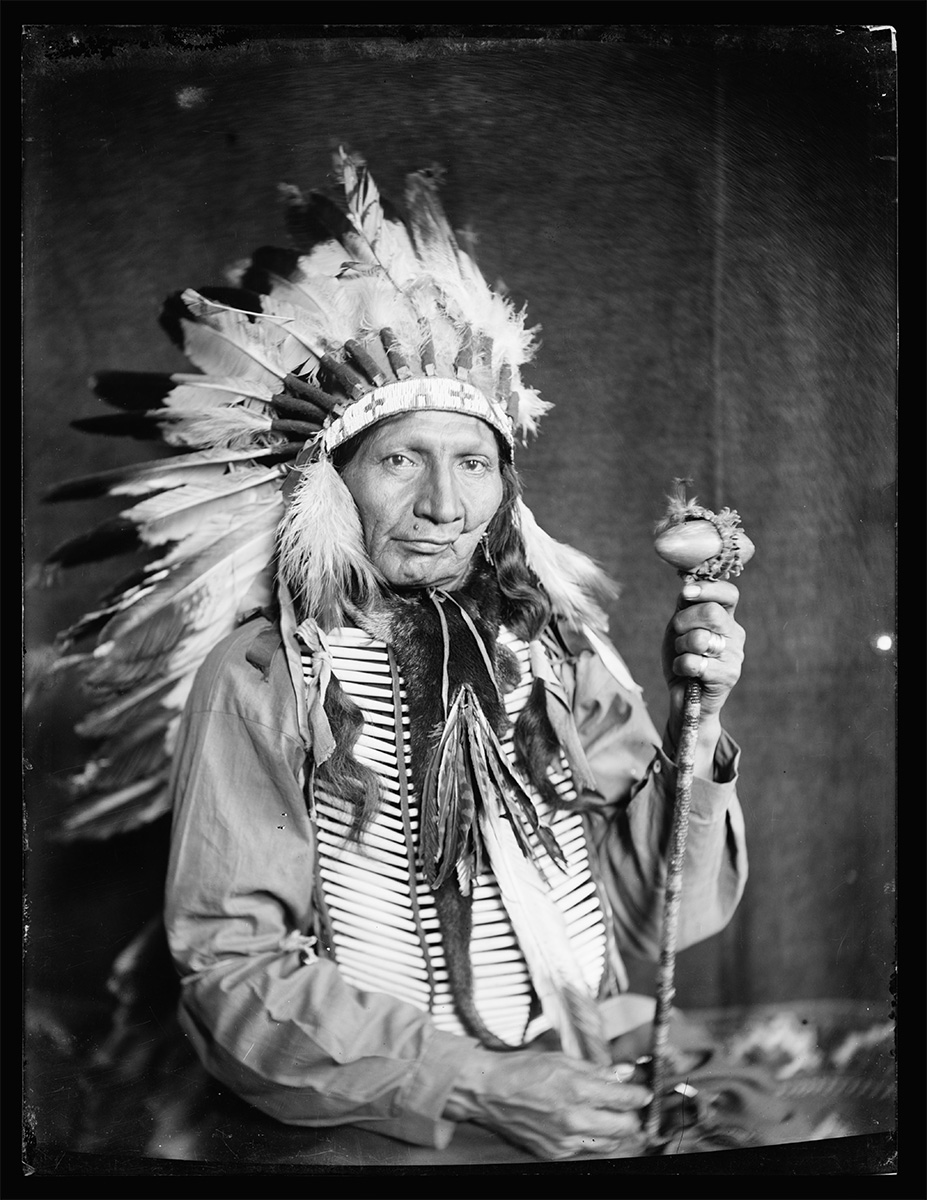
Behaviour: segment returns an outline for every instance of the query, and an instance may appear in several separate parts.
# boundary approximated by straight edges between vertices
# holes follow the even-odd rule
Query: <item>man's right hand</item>
[[[614,1157],[633,1155],[643,1149],[640,1110],[650,1103],[653,1094],[643,1086],[619,1082],[620,1071],[613,1067],[596,1067],[558,1052],[518,1051],[504,1054],[476,1048],[459,1078],[445,1108],[446,1118],[475,1121],[544,1159],[559,1160],[585,1153]]]

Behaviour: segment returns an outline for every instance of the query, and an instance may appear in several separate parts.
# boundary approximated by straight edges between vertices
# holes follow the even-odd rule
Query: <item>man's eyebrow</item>
[[[442,445],[436,447],[429,444],[423,444],[411,438],[395,441],[384,438],[380,444],[375,446],[376,452],[387,455],[397,453],[410,452],[426,455],[439,454],[445,450],[450,454],[456,457],[469,457],[480,456],[492,458],[499,457],[498,450],[495,446],[483,444],[474,444],[458,447]]]

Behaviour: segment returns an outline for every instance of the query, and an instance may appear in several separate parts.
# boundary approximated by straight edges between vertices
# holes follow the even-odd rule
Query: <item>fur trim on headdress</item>
[[[311,617],[321,628],[328,630],[345,622],[344,606],[349,597],[360,606],[365,605],[376,591],[381,577],[366,553],[362,525],[354,499],[327,456],[322,456],[298,469],[301,475],[279,528],[278,549],[279,570],[305,616]]]

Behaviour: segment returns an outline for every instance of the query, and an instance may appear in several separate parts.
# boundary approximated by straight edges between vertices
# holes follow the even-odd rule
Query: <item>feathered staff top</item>
[[[85,769],[71,781],[75,800],[64,833],[99,838],[151,821],[169,810],[168,774],[173,738],[194,674],[208,651],[251,612],[274,603],[279,584],[323,630],[343,622],[346,602],[363,605],[381,583],[365,551],[359,513],[329,457],[340,444],[387,416],[429,407],[477,416],[492,426],[510,451],[534,431],[548,405],[520,377],[536,346],[524,314],[487,285],[473,260],[459,247],[440,204],[435,173],[423,170],[407,177],[404,220],[382,199],[363,159],[342,149],[335,156],[344,202],[282,186],[293,249],[265,246],[230,273],[231,286],[178,292],[165,305],[160,323],[197,370],[167,375],[109,371],[96,376],[95,392],[119,412],[73,422],[80,429],[162,441],[169,456],[68,481],[51,490],[47,500],[125,496],[127,505],[116,518],[56,548],[48,562],[55,569],[133,551],[145,552],[145,562],[60,637],[61,665],[76,667],[93,703],[76,730],[95,744]],[[520,499],[511,516],[521,529],[528,562],[559,616],[574,625],[601,630],[606,622],[598,600],[611,589],[597,566],[582,553],[547,536]]]

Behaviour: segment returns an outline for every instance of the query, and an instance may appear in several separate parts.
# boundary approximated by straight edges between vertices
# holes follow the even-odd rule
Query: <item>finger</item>
[[[624,1061],[619,1061],[606,1066],[595,1067],[593,1071],[594,1077],[611,1084],[615,1083],[626,1084],[633,1078],[636,1068],[635,1063]]]
[[[586,1139],[623,1137],[637,1132],[641,1127],[643,1117],[640,1110],[607,1111],[602,1109],[586,1108],[571,1114],[564,1127],[564,1137]]]
[[[571,1157],[581,1154],[592,1154],[605,1157],[628,1157],[642,1149],[642,1122],[635,1118],[633,1126],[629,1125],[604,1134],[586,1134],[566,1139],[560,1148],[561,1152],[557,1157]]]
[[[599,1077],[602,1083],[590,1097],[599,1106],[613,1112],[621,1112],[645,1107],[652,1101],[652,1091],[642,1085],[627,1083],[620,1080],[618,1071],[613,1067],[602,1068]]]
[[[739,600],[739,589],[733,584],[727,581],[695,581],[684,586],[679,596],[678,607],[684,608],[696,602],[714,602],[727,609],[732,616]]]
[[[672,620],[673,629],[680,634],[699,627],[730,636],[739,628],[729,610],[716,602],[706,602],[693,605],[677,611]]]
[[[620,1139],[607,1140],[599,1139],[591,1141],[588,1145],[584,1143],[577,1153],[585,1155],[595,1155],[604,1159],[630,1158],[643,1156],[646,1151],[646,1145],[641,1132],[636,1137],[625,1136]]]
[[[574,1135],[554,1144],[528,1145],[534,1152],[547,1159],[556,1161],[568,1159],[580,1155],[593,1155],[610,1158],[639,1156],[644,1150],[642,1126],[638,1122],[636,1127],[610,1134],[588,1135]]]
[[[630,1081],[634,1076],[637,1069],[636,1065],[631,1062],[618,1062],[613,1064],[609,1069],[613,1074],[615,1081],[619,1083],[625,1083]]]
[[[727,652],[729,645],[728,638],[721,633],[699,627],[675,639],[675,649],[678,655],[690,653],[710,658],[720,658]]]
[[[673,674],[678,677],[697,679],[704,684],[722,685],[731,688],[739,676],[739,667],[729,661],[706,657],[705,655],[685,653],[673,660],[672,667]]]

